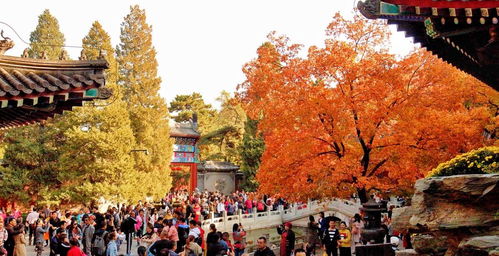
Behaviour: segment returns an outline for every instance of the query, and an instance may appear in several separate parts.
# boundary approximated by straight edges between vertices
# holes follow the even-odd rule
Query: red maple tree
[[[474,78],[441,61],[424,50],[418,50],[405,57],[401,58],[389,53],[387,43],[389,35],[386,25],[357,16],[349,21],[337,13],[328,28],[324,47],[309,47],[307,56],[301,56],[301,45],[290,44],[288,38],[271,33],[268,41],[258,48],[258,57],[244,65],[246,81],[239,86],[239,96],[251,118],[260,120],[259,129],[263,134],[266,146],[257,178],[260,184],[260,193],[278,194],[293,200],[302,200],[309,198],[345,197],[357,193],[362,201],[366,201],[369,190],[376,189],[384,191],[403,190],[410,188],[415,180],[422,177],[440,162],[447,160],[458,154],[494,141],[484,139],[483,133],[486,126],[496,129],[497,123],[488,108],[490,102],[497,102],[498,94]]]

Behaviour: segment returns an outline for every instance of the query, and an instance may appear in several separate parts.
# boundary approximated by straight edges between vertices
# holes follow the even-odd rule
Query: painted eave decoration
[[[399,31],[404,31],[407,37],[412,37],[415,43],[419,43],[438,57],[463,71],[468,73],[497,90],[499,89],[499,0],[383,0],[367,0],[358,2],[358,9],[366,17],[370,19],[386,19],[388,23],[397,25]]]

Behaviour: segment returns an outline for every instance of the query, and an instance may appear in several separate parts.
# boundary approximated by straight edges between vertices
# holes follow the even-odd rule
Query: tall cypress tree
[[[38,18],[38,24],[35,30],[31,33],[30,38],[30,43],[29,56],[32,58],[41,58],[44,51],[45,51],[46,55],[49,60],[57,60],[60,56],[63,49],[62,47],[65,43],[65,39],[63,34],[59,28],[59,24],[56,18],[52,15],[47,8]]]
[[[82,41],[84,52],[89,60],[99,59],[101,51],[106,51],[105,58],[110,67],[106,72],[106,87],[111,88],[114,94],[110,99],[96,102],[92,102],[67,114],[65,118],[72,126],[64,132],[67,139],[61,150],[60,166],[65,169],[65,173],[78,181],[64,187],[67,194],[76,193],[73,199],[84,202],[90,200],[95,201],[101,198],[116,202],[128,201],[133,202],[144,197],[132,186],[139,177],[134,169],[134,163],[130,153],[134,146],[135,142],[126,103],[120,97],[121,93],[117,84],[117,68],[114,53],[109,35],[103,29],[99,22],[95,21],[87,34]],[[82,131],[81,127],[86,127]]]
[[[145,11],[135,5],[130,8],[130,13],[125,17],[121,27],[120,43],[117,48],[117,52],[120,75],[119,84],[124,90],[124,99],[128,105],[132,127],[136,141],[136,149],[146,149],[150,154],[144,154],[140,152],[135,152],[135,169],[141,172],[142,180],[148,189],[145,193],[156,198],[164,196],[171,186],[170,167],[169,168],[172,152],[172,145],[169,135],[168,112],[165,100],[159,96],[159,92],[161,80],[157,73],[156,51],[152,43],[152,27],[147,24]]]

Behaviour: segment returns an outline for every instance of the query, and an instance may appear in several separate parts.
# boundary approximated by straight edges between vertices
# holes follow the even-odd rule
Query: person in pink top
[[[195,221],[200,221],[201,211],[202,209],[198,202],[196,202],[193,208],[194,213],[194,217]]]
[[[144,214],[144,210],[142,209],[140,209],[138,214],[135,219],[136,221],[134,227],[136,234],[137,243],[140,244],[140,238],[142,237],[143,233],[142,227]]]
[[[165,225],[161,233],[166,236],[168,240],[173,241],[176,245],[179,240],[178,232],[176,228],[173,224],[173,219],[165,219],[163,222],[164,226]]]
[[[14,218],[18,219],[19,218],[22,216],[22,212],[16,207],[13,213]]]
[[[247,213],[252,213],[253,206],[252,202],[248,197],[245,202],[245,207],[247,211]]]

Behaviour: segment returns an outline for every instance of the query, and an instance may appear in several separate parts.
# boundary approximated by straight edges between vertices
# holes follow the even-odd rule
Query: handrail
[[[219,230],[229,231],[234,223],[240,224],[251,229],[268,227],[277,225],[284,222],[297,220],[308,216],[317,214],[322,211],[333,211],[345,218],[351,218],[357,213],[360,206],[359,202],[355,202],[339,199],[334,199],[326,202],[314,201],[309,201],[305,203],[298,203],[292,204],[288,209],[284,209],[281,205],[277,210],[272,211],[258,212],[255,207],[252,213],[243,214],[241,211],[234,215],[227,216],[225,211],[223,217],[214,218],[214,213],[211,214],[211,218],[203,220],[202,223],[203,228],[208,228],[210,224],[215,224]]]

